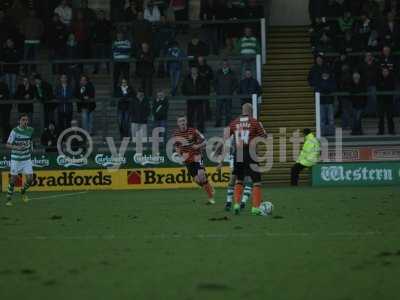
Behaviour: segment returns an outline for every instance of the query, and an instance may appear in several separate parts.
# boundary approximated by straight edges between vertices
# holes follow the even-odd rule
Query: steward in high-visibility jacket
[[[295,186],[298,185],[299,174],[303,169],[312,167],[314,165],[319,161],[320,157],[320,143],[316,137],[313,134],[310,129],[306,128],[303,132],[305,137],[303,146],[300,154],[296,162],[291,170],[291,185]]]

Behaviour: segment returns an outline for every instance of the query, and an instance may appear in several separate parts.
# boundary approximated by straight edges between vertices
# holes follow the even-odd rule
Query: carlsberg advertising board
[[[358,185],[400,185],[400,162],[382,163],[334,163],[320,164],[313,166],[312,173],[312,178],[313,186],[337,186],[341,185],[345,186]]]

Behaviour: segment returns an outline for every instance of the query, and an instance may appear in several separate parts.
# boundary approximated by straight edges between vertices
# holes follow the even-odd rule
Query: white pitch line
[[[59,198],[73,196],[77,195],[84,194],[88,193],[88,191],[82,191],[84,192],[67,193],[63,194],[59,194],[48,196],[32,198],[30,199],[33,200],[44,199]]]

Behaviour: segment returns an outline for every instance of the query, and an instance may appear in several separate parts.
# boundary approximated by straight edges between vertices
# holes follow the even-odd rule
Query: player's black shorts
[[[255,160],[251,158],[250,154],[248,151],[244,151],[243,155],[243,159],[238,158],[235,153],[234,161],[233,170],[232,174],[236,176],[238,180],[239,180],[243,181],[246,176],[252,177],[251,178],[253,182],[260,182],[261,180],[261,173],[256,169],[260,166],[259,165]]]
[[[197,176],[199,170],[203,170],[205,169],[202,163],[203,162],[192,162],[190,163],[186,163],[186,167],[189,173],[193,178]]]

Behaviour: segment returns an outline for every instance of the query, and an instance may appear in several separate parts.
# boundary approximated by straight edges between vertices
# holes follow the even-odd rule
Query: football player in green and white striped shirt
[[[10,181],[8,188],[6,206],[13,206],[11,201],[14,190],[15,184],[20,173],[26,176],[26,179],[21,191],[23,201],[28,203],[29,199],[27,196],[26,192],[32,183],[33,179],[33,171],[31,157],[33,147],[32,142],[32,137],[34,130],[33,128],[28,126],[29,119],[27,114],[22,114],[19,119],[19,126],[14,128],[11,132],[7,142],[7,148],[11,150]]]

